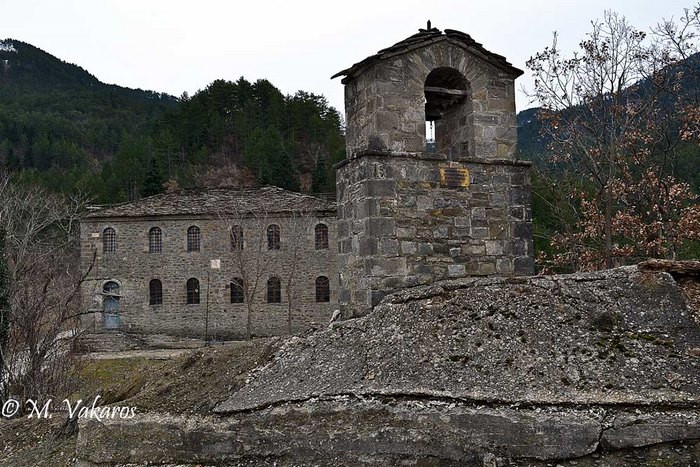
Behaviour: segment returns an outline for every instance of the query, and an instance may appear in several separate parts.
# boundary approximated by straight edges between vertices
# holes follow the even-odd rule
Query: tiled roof
[[[387,48],[381,50],[375,54],[332,76],[331,79],[341,76],[346,76],[341,82],[346,83],[371,65],[380,60],[391,58],[431,44],[446,40],[464,48],[498,68],[517,77],[523,74],[523,71],[515,67],[502,56],[489,51],[465,33],[450,29],[445,29],[444,33],[435,27],[427,29],[419,29],[419,32]]]
[[[146,217],[166,215],[214,215],[221,214],[262,212],[267,213],[280,213],[298,211],[335,211],[336,203],[327,201],[313,196],[292,192],[276,187],[264,187],[253,189],[227,188],[181,190],[152,196],[133,202],[119,204],[93,211],[82,217],[86,218],[129,217]]]

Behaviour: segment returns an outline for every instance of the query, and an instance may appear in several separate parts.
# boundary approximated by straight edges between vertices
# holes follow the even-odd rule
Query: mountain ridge
[[[57,191],[71,192],[77,188],[87,192],[100,202],[126,201],[163,191],[166,183],[182,187],[238,183],[244,186],[271,184],[302,191],[327,191],[334,184],[332,166],[343,147],[342,117],[322,96],[302,91],[286,96],[269,81],[262,79],[252,83],[242,77],[235,81],[217,79],[190,97],[185,92],[179,99],[168,94],[103,83],[82,67],[62,60],[32,45],[16,39],[0,40],[0,167]]]

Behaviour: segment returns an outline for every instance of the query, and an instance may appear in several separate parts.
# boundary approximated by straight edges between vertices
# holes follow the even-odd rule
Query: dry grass
[[[211,409],[245,384],[245,380],[253,369],[266,363],[278,347],[281,340],[276,338],[234,343],[189,351],[179,356],[166,360],[144,357],[122,358],[91,360],[82,368],[80,389],[70,396],[71,401],[92,401],[98,394],[104,404],[135,407],[137,416],[139,412],[196,413],[202,414],[209,413]],[[10,420],[0,419],[0,466],[70,466],[75,455],[76,424],[67,421],[67,414],[55,411],[52,419],[21,418]],[[64,408],[64,404],[54,403],[54,409]]]

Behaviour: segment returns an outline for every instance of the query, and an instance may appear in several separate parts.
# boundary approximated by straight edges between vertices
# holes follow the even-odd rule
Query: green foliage
[[[571,228],[576,223],[576,206],[572,205],[569,194],[573,188],[581,189],[580,182],[569,178],[558,178],[539,170],[533,170],[532,177],[532,208],[533,230],[535,257],[545,256],[550,257],[555,253],[550,241],[555,232],[562,232]],[[573,270],[560,270],[557,272],[573,272]]]
[[[9,39],[16,51],[0,51],[0,114],[0,166],[11,173],[23,171],[24,178],[59,192],[85,191],[102,204],[130,200],[161,192],[165,182],[172,179],[184,187],[197,185],[197,171],[231,165],[245,166],[255,173],[258,184],[271,184],[294,190],[300,190],[300,175],[314,173],[316,160],[331,161],[344,144],[341,116],[323,97],[300,91],[292,96],[286,96],[264,78],[253,83],[241,78],[234,82],[217,80],[191,97],[185,93],[178,99],[167,95],[103,84],[80,67],[66,63],[28,44]],[[322,185],[327,192],[335,177],[327,163]]]
[[[122,187],[115,191],[104,185],[100,168],[125,150],[121,147],[126,135],[148,136],[160,115],[177,105],[176,99],[167,95],[104,84],[81,68],[64,62],[28,44],[11,40],[15,51],[0,52],[0,102],[0,163],[9,173],[24,171],[27,178],[56,191],[73,192],[77,189],[91,193],[101,201],[109,202],[128,199],[135,191]]]
[[[24,161],[23,167],[44,169],[51,166],[64,168],[85,162],[88,154],[99,160],[108,159],[114,152],[122,132],[139,133],[146,132],[157,116],[176,105],[176,99],[167,95],[103,84],[79,67],[65,63],[28,44],[12,40],[16,52],[0,51],[0,58],[5,64],[0,70],[0,141],[4,142],[5,151],[13,149],[14,157]]]
[[[156,157],[152,157],[147,171],[144,180],[141,191],[141,196],[150,196],[161,193],[164,191],[165,178],[161,168],[161,165]]]
[[[324,158],[319,158],[312,173],[312,180],[311,191],[314,193],[334,193],[336,189],[336,173],[334,166],[344,160],[346,152],[344,147],[339,147],[327,162]]]
[[[247,145],[245,161],[247,166],[253,170],[259,182],[264,185],[273,185],[292,190],[299,190],[298,181],[294,173],[293,166],[287,152],[282,136],[276,128],[270,126],[265,130],[255,129]]]
[[[113,161],[107,164],[104,168],[109,168],[108,177],[102,176],[110,192],[117,194],[119,200],[135,200],[140,196],[146,180],[146,173],[144,168],[148,167],[151,154],[151,142],[149,137],[131,135],[124,132],[121,137],[120,145]]]
[[[328,179],[326,166],[324,158],[320,158],[316,163],[314,170],[312,174],[312,182],[311,191],[315,193],[323,192],[328,183],[327,180]]]
[[[172,135],[177,135],[175,146],[181,148],[184,160],[191,164],[215,164],[225,162],[241,162],[255,174],[259,184],[271,184],[291,189],[299,189],[299,173],[311,174],[316,168],[314,162],[320,158],[330,159],[340,149],[344,147],[341,118],[338,112],[329,106],[324,97],[300,91],[293,96],[285,96],[267,80],[259,80],[253,83],[241,78],[235,82],[218,80],[191,97],[187,96],[181,99],[179,108],[163,118],[163,126]]]
[[[695,192],[700,194],[700,148],[697,144],[691,143],[681,143],[677,150],[676,165],[673,169],[672,174],[679,180],[688,183]]]

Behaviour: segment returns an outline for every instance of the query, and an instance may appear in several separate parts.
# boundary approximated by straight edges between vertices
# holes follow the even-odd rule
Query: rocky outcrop
[[[256,379],[216,409],[219,414],[254,409],[281,402],[328,395],[347,394],[442,398],[493,403],[647,405],[662,402],[667,405],[684,406],[700,403],[700,359],[694,356],[694,349],[700,348],[700,330],[692,319],[674,279],[668,273],[639,272],[634,266],[589,274],[519,278],[475,278],[443,282],[430,286],[408,289],[388,297],[366,318],[348,321],[328,331],[303,339],[291,340],[271,366],[265,369]]]
[[[288,341],[269,364],[253,373],[250,382],[215,409],[216,414],[196,420],[152,414],[129,420],[83,421],[80,428],[79,454],[85,462],[225,463],[244,462],[346,464],[509,465],[527,461],[528,465],[571,459],[609,458],[617,465],[637,465],[650,452],[681,464],[700,451],[700,328],[692,318],[680,288],[669,273],[626,267],[598,273],[524,278],[478,278],[454,280],[406,290],[387,297],[369,316],[341,323],[326,331]],[[631,461],[619,453],[639,453]],[[658,451],[656,445],[669,446]]]
[[[478,462],[491,452],[505,458],[556,459],[577,458],[593,452],[598,445],[601,434],[599,414],[572,410],[562,412],[481,407],[435,401],[384,401],[376,399],[342,397],[291,404],[225,419],[180,417],[147,415],[130,422],[115,420],[82,424],[79,439],[79,451],[88,454],[93,463],[137,463],[147,461],[157,463],[181,463],[185,462],[218,463],[270,460],[300,464],[316,462],[326,465],[334,461],[343,464],[359,462],[375,465],[390,465],[399,460],[453,462]],[[122,449],[113,449],[116,437]]]

